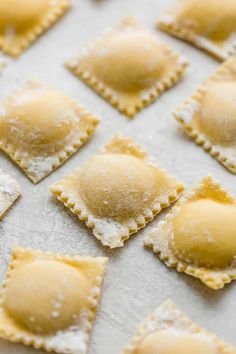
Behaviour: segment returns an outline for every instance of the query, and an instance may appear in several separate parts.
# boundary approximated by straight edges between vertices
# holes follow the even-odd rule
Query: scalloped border
[[[21,194],[21,189],[19,185],[14,178],[4,172],[0,169],[0,177],[3,176],[7,177],[12,186],[12,192],[14,192],[14,193],[11,197],[5,196],[0,190],[0,198],[2,199],[3,205],[4,203],[3,209],[0,209],[0,221],[2,220],[9,210],[20,196]]]
[[[179,198],[180,194],[184,190],[184,186],[171,176],[176,183],[176,188],[171,191],[168,196],[167,194],[161,203],[157,201],[153,203],[153,207],[146,210],[144,214],[139,215],[135,218],[130,219],[121,225],[126,229],[126,233],[119,233],[119,240],[115,241],[113,240],[105,241],[104,233],[99,232],[95,229],[98,223],[96,217],[95,217],[87,212],[86,207],[82,200],[71,198],[67,192],[60,183],[76,175],[76,171],[63,180],[58,182],[51,186],[51,191],[56,197],[60,201],[76,215],[77,215],[80,220],[86,223],[87,227],[92,228],[94,236],[105,246],[112,248],[121,247],[123,246],[125,241],[130,238],[130,236],[146,226],[148,222],[152,221],[155,216],[164,208],[168,207]],[[121,135],[116,135],[105,147],[100,153],[105,153],[107,152],[106,148],[117,139],[126,144],[127,149],[131,148],[139,154],[143,155],[145,162],[149,162],[147,154],[136,144],[135,144],[131,138],[122,137]],[[170,176],[164,169],[160,169],[157,164],[156,167],[167,175]],[[124,154],[128,154],[128,152],[124,152]],[[112,224],[115,224],[114,219]]]
[[[187,60],[176,53],[165,44],[160,42],[165,48],[167,52],[177,55],[178,60],[173,71],[169,73],[166,77],[159,81],[148,89],[144,91],[140,91],[135,99],[136,105],[131,105],[129,99],[127,102],[124,96],[97,79],[94,75],[90,75],[90,73],[82,68],[79,63],[80,58],[84,56],[83,52],[87,52],[89,56],[89,48],[95,43],[108,34],[118,33],[121,28],[128,26],[133,26],[134,30],[138,26],[139,28],[143,28],[144,32],[150,32],[132,17],[127,17],[122,20],[113,28],[105,31],[82,51],[80,55],[73,59],[66,62],[65,65],[69,70],[82,80],[96,92],[108,102],[122,113],[131,118],[137,113],[152,103],[165,91],[175,85],[183,75],[186,68],[189,64]]]
[[[100,120],[82,106],[76,103],[76,101],[68,96],[70,100],[74,101],[77,108],[81,115],[85,116],[91,120],[90,127],[85,130],[78,131],[78,138],[77,142],[65,144],[64,148],[57,153],[51,154],[46,157],[49,158],[53,158],[58,161],[51,163],[50,169],[46,172],[38,176],[30,173],[28,163],[33,158],[44,158],[43,155],[32,156],[27,152],[15,148],[13,144],[7,142],[7,139],[0,139],[0,147],[24,172],[31,181],[36,184],[46,177],[70,158],[74,154],[80,149],[80,147],[86,143],[94,133],[96,128],[100,121]],[[54,90],[42,82],[35,80],[33,81],[28,81],[26,84],[26,88],[36,84],[37,86],[42,88]],[[24,92],[25,88],[23,88],[10,97],[14,97],[15,94],[22,92]],[[82,138],[81,135],[82,132],[84,135]],[[41,172],[39,168],[37,172]],[[25,153],[28,153],[26,158]]]
[[[70,9],[71,5],[70,0],[56,0],[57,2],[54,8],[50,9],[49,11],[41,21],[30,30],[26,32],[25,36],[18,41],[14,42],[14,46],[11,45],[7,46],[4,36],[0,36],[0,48],[2,52],[16,58],[22,54],[31,44],[45,32],[49,29]],[[15,44],[18,42],[18,45]]]
[[[178,123],[183,127],[187,135],[191,137],[196,144],[200,146],[214,158],[220,162],[224,167],[228,169],[231,173],[236,174],[236,158],[234,163],[230,157],[226,155],[228,154],[221,151],[222,148],[221,145],[213,145],[206,135],[201,132],[201,131],[194,128],[191,123],[194,112],[194,106],[196,103],[200,105],[202,95],[211,84],[217,82],[217,79],[223,77],[225,73],[229,73],[232,64],[236,66],[236,57],[232,57],[227,60],[206,80],[200,85],[193,95],[179,106],[173,114]],[[191,114],[191,119],[185,119],[186,113],[187,111],[188,118]],[[235,81],[235,87],[236,85],[236,79]]]
[[[193,277],[200,279],[205,285],[214,290],[222,289],[225,285],[236,279],[236,267],[228,267],[223,270],[206,268],[188,264],[183,261],[178,259],[170,248],[168,242],[170,238],[169,232],[163,232],[162,228],[164,225],[168,225],[177,214],[182,204],[192,199],[192,197],[198,194],[199,190],[203,190],[206,183],[208,180],[217,189],[227,195],[227,197],[235,201],[222,186],[219,182],[215,181],[211,176],[207,176],[193,189],[179,200],[169,213],[164,218],[156,228],[155,226],[145,238],[144,243],[145,246],[151,248],[166,265],[171,268],[175,268],[178,272],[182,272]],[[156,244],[157,236],[158,233],[160,241]]]
[[[185,331],[189,330],[189,332],[202,334],[212,339],[219,349],[223,351],[222,354],[235,354],[235,350],[230,345],[226,343],[216,335],[207,331],[193,322],[181,311],[177,307],[171,300],[167,300],[155,309],[146,319],[141,325],[131,341],[124,349],[121,354],[134,354],[142,340],[151,334],[159,330],[172,328],[176,330],[180,329]],[[150,323],[154,322],[157,328],[153,331],[151,328]]]
[[[50,259],[54,259],[62,261],[69,260],[88,261],[92,259],[98,261],[103,268],[103,272],[102,275],[94,276],[93,285],[91,285],[91,290],[89,295],[88,314],[88,319],[85,320],[86,322],[85,330],[83,332],[87,337],[86,349],[80,354],[85,354],[87,351],[92,330],[93,324],[95,320],[98,306],[100,301],[101,295],[101,291],[105,270],[106,264],[109,258],[105,257],[89,257],[71,256],[66,254],[64,255],[57,253],[47,252],[43,252],[39,250],[35,250],[28,248],[15,247],[12,253],[8,271],[5,279],[2,284],[0,292],[0,307],[3,312],[4,310],[1,303],[4,291],[10,281],[11,277],[11,272],[17,269],[17,265],[19,260],[18,255],[19,251],[22,254],[26,252],[30,252],[33,257],[38,257],[43,256],[43,259],[48,256]],[[0,338],[11,341],[17,343],[22,343],[27,346],[31,346],[37,349],[41,349],[45,350],[49,352],[53,351],[57,353],[62,353],[60,346],[55,346],[47,344],[47,338],[52,339],[54,336],[42,336],[31,334],[26,335],[17,333],[17,329],[11,333],[7,332],[3,327],[2,329],[0,323]],[[69,353],[73,354],[73,350]]]
[[[177,38],[185,41],[204,51],[218,59],[222,61],[226,59],[231,55],[236,55],[236,40],[229,40],[228,45],[224,45],[222,49],[216,46],[214,42],[203,36],[197,35],[193,32],[184,27],[179,26],[176,22],[175,14],[170,11],[167,11],[157,23],[157,27],[161,30],[164,31]],[[168,20],[171,17],[172,21]],[[224,43],[228,43],[225,40]],[[236,30],[235,33],[236,36]]]

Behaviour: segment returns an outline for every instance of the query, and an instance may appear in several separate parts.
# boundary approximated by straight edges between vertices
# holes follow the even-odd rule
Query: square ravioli
[[[73,173],[51,187],[51,192],[81,220],[85,221],[86,225],[93,229],[94,236],[101,241],[103,245],[111,248],[122,247],[131,234],[135,233],[153,219],[163,208],[167,207],[178,198],[180,194],[183,190],[184,186],[148,158],[147,153],[134,143],[132,139],[117,135],[99,152],[91,158]]]
[[[18,56],[36,40],[39,36],[53,25],[62,16],[63,16],[70,6],[70,1],[68,0],[0,0],[0,49],[5,53],[14,57]]]
[[[133,18],[129,17],[124,19],[111,30],[107,31],[76,57],[66,63],[67,67],[120,111],[130,117],[132,117],[144,107],[155,101],[160,94],[174,85],[182,76],[187,65],[187,61],[178,55],[164,44],[157,39],[156,36],[147,30]]]
[[[163,30],[179,38],[191,43],[201,49],[221,60],[228,58],[232,54],[236,54],[236,4],[235,0],[226,0],[222,1],[216,0],[173,0],[172,7],[162,16],[158,22],[158,27]]]
[[[212,76],[202,84],[192,97],[184,102],[174,113],[175,118],[179,122],[186,132],[195,142],[201,146],[228,169],[231,173],[236,173],[236,107],[235,103],[236,99],[236,57],[232,57],[223,63]]]
[[[44,178],[63,163],[81,147],[90,137],[94,132],[99,120],[69,97],[39,81],[31,81],[26,84],[26,87],[7,98],[0,106],[0,148],[8,154],[14,162],[18,164],[30,179],[35,183]]]
[[[236,350],[229,345],[223,342],[220,338],[213,334],[208,332],[194,323],[184,314],[178,309],[172,301],[168,300],[162,304],[147,318],[141,326],[131,342],[122,352],[122,354],[236,354]]]
[[[175,268],[179,272],[183,272],[199,279],[210,288],[217,290],[223,288],[225,284],[229,283],[236,278],[236,212],[236,202],[219,183],[213,180],[211,176],[206,176],[196,188],[181,198],[171,211],[145,238],[144,244],[153,250],[167,266]]]
[[[20,187],[19,185],[12,177],[0,170],[0,219],[1,221],[7,212],[18,198],[20,197],[21,193]]]
[[[28,249],[16,248],[13,253],[6,280],[3,284],[0,294],[0,337],[10,341],[32,346],[37,349],[43,349],[50,352],[73,354],[87,354],[88,345],[101,293],[101,289],[105,265],[108,258],[100,257],[85,257],[62,255]]]

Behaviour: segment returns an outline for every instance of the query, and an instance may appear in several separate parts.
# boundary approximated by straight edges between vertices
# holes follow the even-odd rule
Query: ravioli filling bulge
[[[236,205],[233,203],[224,203],[206,198],[187,202],[180,206],[180,210],[174,218],[172,222],[173,230],[171,243],[171,247],[176,256],[187,263],[205,267],[220,268],[230,267],[232,264],[236,255]]]
[[[134,354],[198,354],[221,354],[214,343],[208,338],[204,334],[190,333],[178,330],[164,329],[153,333],[144,338],[140,345]]]
[[[22,266],[18,269],[12,272],[10,280],[5,290],[3,300],[3,308],[17,324],[37,334],[44,334],[56,332],[70,327],[75,323],[81,311],[86,305],[90,286],[89,281],[81,271],[71,265],[61,262],[53,260],[36,260]]]

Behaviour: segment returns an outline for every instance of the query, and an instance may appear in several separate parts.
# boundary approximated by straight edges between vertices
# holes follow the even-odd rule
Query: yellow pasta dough
[[[175,305],[172,301],[168,300],[159,306],[143,323],[130,343],[122,352],[122,354],[236,354],[235,350],[216,336],[208,332],[195,324],[182,313]]]
[[[14,95],[6,99],[0,106],[0,146],[24,171],[27,175],[34,183],[38,182],[49,174],[66,160],[79,149],[81,145],[87,141],[93,133],[100,120],[96,118],[73,100],[62,93],[52,89],[42,82],[34,81],[28,83],[25,88]]]
[[[134,19],[129,17],[124,19],[112,30],[106,32],[87,48],[88,49],[77,57],[69,61],[65,65],[118,109],[127,116],[132,117],[145,106],[153,101],[165,90],[171,87],[182,75],[187,64],[186,60],[180,57],[157,39],[153,34],[148,32],[145,28]]]
[[[3,218],[8,211],[18,198],[20,197],[21,191],[19,184],[12,177],[0,170],[0,220],[3,219]]]
[[[129,138],[117,136],[105,146],[103,150],[84,163],[80,168],[71,175],[53,185],[51,189],[53,194],[92,229],[94,234],[103,244],[112,248],[123,246],[124,241],[133,233],[137,232],[141,228],[145,227],[146,223],[152,220],[156,214],[160,212],[162,208],[169,206],[171,202],[177,199],[184,187],[173,178],[148,159],[147,153],[143,151]]]
[[[174,112],[174,116],[184,129],[187,134],[198,144],[200,145],[215,158],[225,166],[231,173],[236,173],[236,84],[236,57],[232,57],[222,64],[214,74],[203,83],[192,97],[188,99]]]
[[[166,330],[161,330],[149,335],[141,342],[140,346],[135,353],[138,354],[201,354],[220,354],[220,352],[217,348],[215,344],[205,336],[197,334],[187,333],[180,331],[165,329]]]
[[[16,248],[12,255],[12,260],[6,281],[1,289],[0,336],[14,342],[19,342],[49,351],[54,351],[58,353],[83,354],[87,352],[89,336],[99,300],[102,280],[106,258],[80,257],[72,257],[20,248]]]
[[[158,23],[160,29],[168,32],[173,35],[185,40],[206,51],[220,59],[224,60],[231,54],[236,54],[236,2],[233,0],[227,0],[219,2],[218,0],[175,0],[172,7],[168,10],[166,14],[162,16]]]
[[[173,267],[180,271],[198,278],[209,287],[216,290],[224,287],[225,284],[230,282],[236,278],[236,269],[235,265],[236,249],[236,201],[216,182],[211,177],[207,177],[202,180],[201,184],[181,200],[175,206],[162,222],[148,234],[145,240],[145,245],[152,248],[168,266]]]
[[[49,28],[67,11],[70,6],[70,1],[68,0],[0,0],[0,49],[4,52],[14,57],[18,56],[34,41],[45,31]]]
[[[193,263],[199,266],[220,268],[230,267],[236,254],[236,239],[235,235],[236,225],[236,204],[223,204],[220,202],[206,198],[195,201],[189,202],[183,205],[178,215],[173,220],[173,239],[171,243],[171,248],[181,259],[186,260],[189,264]]]

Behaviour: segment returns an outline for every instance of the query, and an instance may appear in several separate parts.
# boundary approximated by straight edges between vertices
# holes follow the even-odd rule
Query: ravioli
[[[167,265],[175,268],[179,271],[200,279],[204,284],[213,289],[217,290],[223,288],[225,284],[229,283],[236,278],[236,268],[235,264],[236,250],[236,202],[220,185],[209,176],[203,179],[201,183],[192,191],[181,199],[163,221],[147,235],[144,242],[146,246],[151,247]]]
[[[0,220],[2,220],[5,215],[11,207],[20,196],[21,194],[21,190],[19,184],[10,176],[4,172],[0,170]]]
[[[101,292],[102,280],[107,259],[103,257],[82,257],[76,256],[72,257],[49,253],[43,253],[39,251],[28,249],[17,248],[13,251],[12,258],[6,280],[3,284],[0,296],[0,337],[15,342],[20,342],[26,345],[31,345],[38,349],[43,349],[47,351],[54,351],[58,353],[85,354],[87,351],[90,333],[95,317]]]
[[[172,301],[168,300],[159,306],[143,323],[130,343],[122,352],[122,354],[201,354],[235,354],[236,351],[230,346],[222,341],[220,338],[198,326],[185,316],[175,305]]]
[[[17,57],[26,49],[44,32],[48,29],[63,16],[70,6],[70,1],[68,0],[0,0],[0,11],[1,15],[0,20],[0,48],[3,52],[12,56]]]
[[[156,100],[161,93],[172,86],[178,81],[183,74],[188,62],[179,56],[156,38],[156,36],[148,31],[133,18],[129,17],[122,20],[114,29],[107,31],[101,36],[84,51],[76,57],[66,63],[67,67],[96,91],[120,111],[130,117],[132,117],[145,106]]]
[[[130,139],[118,135],[111,140],[102,150],[87,161],[76,171],[64,179],[54,184],[51,188],[52,193],[71,210],[74,214],[78,215],[79,219],[85,221],[87,226],[92,228],[94,236],[101,241],[103,245],[113,248],[123,246],[124,242],[134,233],[145,226],[149,222],[160,212],[162,208],[168,207],[171,203],[177,199],[184,188],[182,184],[159,167],[150,160],[145,152]]]
[[[195,142],[201,146],[228,169],[231,173],[236,173],[236,84],[236,57],[232,57],[221,65],[215,73],[203,83],[192,97],[184,102],[174,113],[175,118],[181,125],[185,131]]]
[[[100,121],[73,100],[62,93],[51,88],[39,81],[29,81],[25,88],[6,99],[0,106],[0,148],[6,152],[23,170],[30,179],[35,183],[44,178],[63,163],[73,154],[90,138],[99,122]]]
[[[172,6],[161,18],[158,23],[159,28],[179,38],[187,41],[215,56],[219,59],[224,60],[232,54],[236,54],[236,4],[234,0],[227,0],[220,2],[217,0],[175,0]]]

